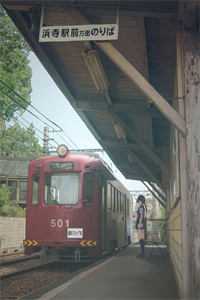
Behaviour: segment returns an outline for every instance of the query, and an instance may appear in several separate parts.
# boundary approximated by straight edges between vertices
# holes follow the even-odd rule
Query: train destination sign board
[[[71,162],[51,162],[53,163],[49,163],[51,164],[49,165],[51,169],[64,170],[69,170],[73,169],[73,163]]]
[[[81,25],[59,26],[42,26],[40,29],[39,42],[66,42],[79,41],[112,40],[117,40],[118,38],[119,28],[118,24],[89,24],[87,25]]]

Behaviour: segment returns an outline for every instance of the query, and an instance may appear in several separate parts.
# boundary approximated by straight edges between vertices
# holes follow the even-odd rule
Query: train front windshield
[[[79,174],[73,173],[69,173],[63,174],[55,174],[47,175],[45,178],[45,203],[48,205],[73,205],[77,203],[79,199],[80,176]]]

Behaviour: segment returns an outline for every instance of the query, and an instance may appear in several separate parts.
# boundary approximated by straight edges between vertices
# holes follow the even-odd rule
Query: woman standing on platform
[[[136,222],[136,228],[138,236],[138,238],[140,246],[140,252],[139,257],[144,257],[145,253],[145,248],[146,230],[146,221],[147,209],[145,203],[145,198],[143,195],[139,195],[137,199],[137,205],[138,203]]]

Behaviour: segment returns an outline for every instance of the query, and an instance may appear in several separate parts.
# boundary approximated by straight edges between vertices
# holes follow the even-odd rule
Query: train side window
[[[117,195],[117,189],[115,189],[114,196],[114,211],[117,211],[117,198],[118,200]]]
[[[123,214],[124,213],[125,205],[125,198],[124,194],[121,195],[122,209]]]
[[[125,214],[127,217],[127,197],[125,195]]]
[[[92,203],[93,197],[94,178],[94,174],[89,172],[87,173],[85,173],[84,176],[83,194],[83,200],[84,202],[89,204]]]
[[[112,205],[111,192],[111,186],[109,183],[107,186],[107,208],[110,209],[111,209]]]
[[[129,214],[129,200],[126,196],[126,216],[130,215]]]
[[[121,213],[122,211],[122,201],[121,192],[119,192],[119,209]]]
[[[118,193],[118,211],[121,212],[121,194],[119,190]]]
[[[114,208],[115,202],[114,204],[115,199],[114,201],[115,197],[115,191],[113,185],[112,188],[112,209],[114,212]]]
[[[114,211],[114,188],[111,184],[111,197],[112,207],[112,211]]]
[[[127,216],[128,216],[130,212],[129,211],[129,199],[127,197]]]
[[[33,205],[37,205],[39,202],[39,176],[34,176],[32,180],[32,203]]]
[[[120,205],[119,200],[119,191],[117,191],[117,212],[121,211],[120,210],[120,208],[119,203]]]

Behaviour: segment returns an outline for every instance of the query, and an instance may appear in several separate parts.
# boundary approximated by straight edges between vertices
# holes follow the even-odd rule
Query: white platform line
[[[67,282],[52,290],[48,292],[41,296],[38,300],[50,300],[54,298],[59,294],[63,292],[63,291],[67,289],[72,285],[79,282],[82,279],[87,277],[91,274],[100,269],[104,266],[112,261],[115,257],[112,257],[101,263],[91,268],[90,269],[79,274],[78,275]]]

